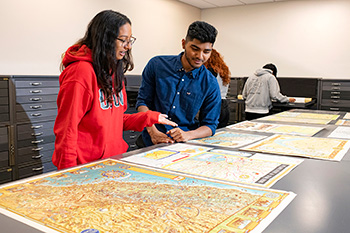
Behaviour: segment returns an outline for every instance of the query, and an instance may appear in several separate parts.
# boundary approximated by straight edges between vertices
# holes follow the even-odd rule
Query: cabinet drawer
[[[30,96],[47,95],[58,94],[59,89],[58,87],[56,88],[41,88],[23,89],[16,89],[16,96]]]
[[[346,107],[332,106],[321,106],[321,110],[334,111],[344,111],[348,112],[350,111],[350,107]]]
[[[322,88],[323,90],[338,91],[336,90],[350,91],[350,81],[340,81],[334,80],[336,81],[323,81]]]
[[[56,102],[47,102],[43,103],[38,103],[20,104],[16,104],[16,110],[17,112],[28,111],[36,111],[52,109],[57,109],[57,105]]]
[[[18,156],[22,156],[26,154],[30,154],[34,152],[37,152],[33,154],[35,154],[39,153],[43,151],[54,150],[54,143],[49,143],[45,144],[41,144],[40,146],[31,146],[20,148],[18,148]]]
[[[25,154],[17,157],[17,163],[20,165],[28,163],[35,163],[39,162],[43,163],[44,162],[51,161],[52,159],[53,151],[55,150],[46,150],[48,151],[44,151],[34,152],[29,154]]]
[[[16,97],[16,102],[21,104],[24,103],[34,103],[51,102],[56,102],[57,99],[57,95],[39,95],[37,96],[22,96]]]
[[[17,147],[19,148],[33,146],[34,148],[39,147],[41,147],[41,145],[54,142],[55,141],[55,137],[52,133],[52,135],[43,137],[39,137],[34,139],[21,140],[17,142]]]
[[[322,99],[331,99],[335,100],[340,99],[350,100],[350,91],[322,91]]]
[[[29,121],[34,122],[45,121],[55,119],[57,114],[57,109],[53,109],[51,110],[47,110],[31,112],[22,112],[16,113],[17,121],[20,122],[25,122]]]
[[[12,181],[12,169],[10,167],[6,168],[0,169],[0,184],[1,184]]]
[[[18,170],[19,177],[20,179],[23,178],[36,175],[42,174],[48,172],[53,171],[57,169],[50,160],[49,162],[43,163],[37,163],[22,167],[19,167]]]
[[[0,97],[7,97],[8,95],[8,89],[0,89]]]
[[[41,80],[43,79],[35,80],[17,81],[15,81],[15,84],[17,88],[22,88],[43,87],[59,87],[59,83],[58,78],[54,80]]]
[[[327,106],[342,107],[350,107],[350,100],[336,99],[322,99],[321,105],[323,106]]]
[[[30,124],[18,125],[17,128],[17,139],[19,140],[30,139],[34,139],[52,135],[55,133],[53,133],[54,121],[50,121],[48,122],[43,122],[36,124]]]
[[[0,165],[1,169],[3,167],[8,167],[9,165],[9,155],[8,151],[2,151],[4,152],[0,152]]]
[[[3,105],[8,105],[9,103],[9,98],[7,97],[0,97],[0,104]]]

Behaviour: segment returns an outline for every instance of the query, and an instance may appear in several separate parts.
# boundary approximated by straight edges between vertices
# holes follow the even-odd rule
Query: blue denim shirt
[[[149,61],[142,74],[142,81],[137,100],[136,108],[143,105],[147,106],[151,110],[157,111],[168,115],[169,119],[177,123],[181,129],[185,131],[194,130],[201,126],[206,126],[210,128],[213,136],[217,127],[220,113],[221,103],[221,99],[220,90],[216,78],[206,69],[204,65],[191,71],[186,73],[183,68],[180,57],[184,54],[182,53],[177,56],[156,56]],[[150,137],[146,129],[141,133],[146,146],[152,145]],[[173,127],[166,125],[155,125],[163,134]],[[199,111],[199,116],[196,120],[196,115]]]

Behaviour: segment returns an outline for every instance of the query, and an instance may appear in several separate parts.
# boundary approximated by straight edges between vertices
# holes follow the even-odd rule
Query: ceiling
[[[287,1],[289,0],[176,0],[193,6],[194,6],[201,9],[214,8],[221,7],[236,6],[252,4],[263,3],[274,2]]]

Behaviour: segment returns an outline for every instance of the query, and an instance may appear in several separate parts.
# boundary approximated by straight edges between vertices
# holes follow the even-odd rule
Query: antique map
[[[206,151],[188,156],[187,152],[182,151],[183,144],[177,144],[155,149],[150,151],[130,156],[122,159],[124,161],[175,171],[188,174],[227,181],[236,182],[250,185],[254,185],[264,187],[270,187],[281,178],[287,174],[301,162],[301,160],[290,161],[286,162],[277,157],[268,157],[267,155],[263,158],[259,156],[246,157],[251,154],[239,151],[228,151],[220,150]],[[155,154],[169,154],[170,151],[171,156],[166,157],[166,159],[149,156]],[[188,145],[184,144],[188,147],[186,151],[191,151],[191,147],[193,147],[192,151],[197,150],[198,146]]]
[[[262,141],[253,144],[243,148],[241,150],[275,154],[307,157],[327,160],[331,160],[340,161],[349,149],[350,145],[350,141],[346,140],[338,139],[324,138],[310,137],[306,137],[290,135],[274,135]]]
[[[228,183],[218,182],[170,173],[133,165],[110,159],[99,162],[15,183],[0,187],[0,212],[45,232],[78,232],[82,233],[93,232],[105,233],[140,232],[235,232],[239,233],[248,232],[261,232],[295,197],[294,193],[268,189],[261,189],[235,185]]]
[[[350,120],[345,119],[341,119],[337,121],[336,124],[337,125],[339,125],[350,126]]]
[[[257,141],[266,138],[267,136],[256,135],[252,134],[239,133],[225,130],[227,131],[225,131],[217,132],[214,136],[203,138],[193,140],[189,140],[188,142],[204,144],[208,145],[223,146],[227,147],[234,148],[240,147]]]
[[[343,118],[344,119],[350,119],[350,113],[348,111]]]
[[[251,131],[264,132],[282,134],[288,134],[306,136],[312,136],[320,131],[325,128],[323,127],[304,126],[296,125],[285,125],[279,124],[265,123],[248,121],[244,121],[233,125],[226,126],[230,129],[244,130]]]
[[[272,115],[260,118],[258,120],[266,121],[270,121],[291,122],[300,123],[315,124],[320,124],[324,125],[329,123],[330,121],[338,119],[339,115],[335,114],[310,113],[306,112],[301,112],[286,111]]]

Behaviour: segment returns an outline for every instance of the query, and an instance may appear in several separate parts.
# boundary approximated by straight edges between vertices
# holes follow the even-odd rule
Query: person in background
[[[220,112],[221,99],[219,86],[214,76],[207,70],[203,64],[209,59],[216,39],[217,31],[212,25],[202,21],[196,21],[189,26],[186,37],[182,42],[183,52],[176,56],[157,56],[151,59],[146,66],[142,74],[142,82],[138,94],[136,108],[141,112],[147,111],[151,109],[168,115],[171,120],[177,123],[179,127],[174,128],[170,126],[162,125],[156,125],[146,128],[142,133],[142,137],[138,137],[137,144],[139,147],[148,146],[155,144],[162,143],[185,142],[192,139],[210,136],[214,134],[218,124],[218,120]],[[195,117],[199,111],[199,120]]]
[[[272,108],[272,104],[271,100],[276,100],[283,103],[289,102],[293,102],[296,100],[293,98],[289,98],[285,96],[280,93],[280,88],[277,79],[277,69],[275,65],[271,63],[265,65],[262,69],[258,69],[253,75],[248,78],[244,86],[242,96],[245,101],[245,110],[246,120],[251,120],[255,119],[269,115],[270,109]]]
[[[150,126],[155,123],[168,124],[175,127],[175,123],[168,120],[166,115],[151,111],[134,114],[124,114],[127,108],[127,98],[124,83],[125,79],[124,73],[133,68],[131,52],[132,45],[136,40],[132,35],[131,22],[127,16],[111,10],[99,12],[89,23],[85,36],[67,50],[63,58],[61,66],[64,69],[59,78],[60,88],[57,100],[58,112],[54,127],[55,138],[55,148],[52,159],[54,165],[59,169],[63,169],[119,154],[126,152],[128,147],[122,136],[123,130],[136,130],[140,131],[146,126]]]
[[[230,81],[231,75],[228,67],[224,61],[222,56],[221,55],[217,50],[213,49],[210,57],[206,63],[204,64],[209,71],[216,77],[220,88],[221,96],[221,110],[219,120],[218,128],[226,127],[228,123],[230,115],[229,112],[229,107],[228,102],[226,98]]]

